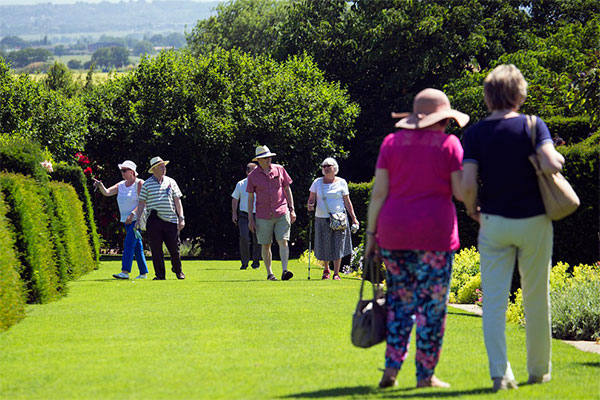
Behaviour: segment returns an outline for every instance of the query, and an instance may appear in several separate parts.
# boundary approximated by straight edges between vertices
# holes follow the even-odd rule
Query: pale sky
[[[11,5],[23,5],[46,4],[50,3],[55,4],[73,4],[77,2],[92,3],[99,3],[103,1],[107,1],[112,3],[125,2],[129,2],[134,0],[69,0],[8,0],[0,0],[0,6]],[[214,0],[189,0],[188,1],[199,2],[203,2],[216,1]],[[162,1],[182,1],[180,0],[159,0]],[[151,2],[151,0],[146,0],[146,2]]]

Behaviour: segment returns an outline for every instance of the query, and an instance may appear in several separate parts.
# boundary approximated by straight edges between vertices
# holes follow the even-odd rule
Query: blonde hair
[[[520,70],[514,64],[501,64],[492,70],[485,79],[483,84],[485,102],[490,111],[506,109],[518,109],[525,101],[527,94],[527,84]]]

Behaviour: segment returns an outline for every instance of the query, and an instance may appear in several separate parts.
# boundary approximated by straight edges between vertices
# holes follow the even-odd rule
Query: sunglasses
[[[328,168],[334,166],[332,165],[322,165],[322,168]]]
[[[122,168],[119,170],[123,173],[128,172],[126,171],[130,171],[131,170],[126,168]]]

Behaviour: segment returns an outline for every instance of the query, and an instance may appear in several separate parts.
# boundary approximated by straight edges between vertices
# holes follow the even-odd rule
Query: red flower
[[[82,165],[86,165],[90,164],[90,162],[87,156],[83,156],[79,158],[79,163]]]
[[[91,167],[86,167],[88,168],[85,168],[83,172],[85,173],[83,174],[89,175],[93,174],[91,173],[93,172]]]

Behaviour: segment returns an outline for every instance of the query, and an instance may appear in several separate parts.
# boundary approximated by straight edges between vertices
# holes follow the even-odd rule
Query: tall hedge
[[[8,220],[6,216],[8,208],[4,201],[4,196],[0,190],[0,331],[4,330],[13,325],[21,319],[25,317],[25,289],[20,277],[22,266],[14,249],[15,239]]]
[[[554,263],[561,261],[574,265],[581,263],[592,264],[600,260],[600,240],[599,236],[600,230],[599,222],[600,214],[599,208],[600,200],[600,167],[599,162],[600,146],[599,142],[600,130],[584,141],[570,146],[561,146],[557,149],[562,153],[566,160],[563,173],[571,184],[581,200],[581,206],[574,214],[554,223],[554,244],[553,257]]]
[[[56,204],[57,215],[59,223],[59,230],[60,236],[65,247],[65,258],[69,280],[76,279],[85,273],[94,269],[96,265],[88,238],[88,232],[81,202],[73,187],[67,184],[60,182],[50,182],[50,191],[53,199]]]
[[[553,264],[562,261],[574,265],[581,263],[593,264],[600,259],[599,221],[600,187],[600,168],[599,164],[600,144],[600,130],[592,136],[585,140],[570,146],[561,146],[557,148],[566,158],[563,174],[574,188],[581,200],[581,206],[575,213],[562,220],[554,222],[554,235]],[[477,245],[477,238],[479,225],[468,216],[463,203],[455,201],[457,212],[459,235],[462,249]],[[350,195],[359,220],[366,223],[366,215],[372,183],[349,183]]]
[[[33,303],[37,302],[42,303],[56,299],[59,295],[59,277],[57,269],[56,253],[49,226],[50,220],[44,205],[45,196],[41,195],[39,185],[32,179],[19,174],[9,173],[0,173],[0,190],[2,191],[9,209],[7,216],[16,234],[16,249],[20,256],[20,260],[23,266],[21,273],[21,278],[26,284],[28,295],[28,301]]]
[[[89,246],[96,264],[99,265],[100,251],[100,238],[97,231],[97,227],[94,216],[94,211],[87,183],[87,178],[79,167],[68,165],[64,163],[60,163],[54,166],[54,171],[52,175],[53,180],[60,181],[70,184],[75,190],[80,200],[83,204],[83,212],[88,231]]]

